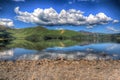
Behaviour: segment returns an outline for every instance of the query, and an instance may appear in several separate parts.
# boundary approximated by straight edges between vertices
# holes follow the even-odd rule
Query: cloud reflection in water
[[[120,44],[112,43],[102,43],[98,44],[94,44],[86,45],[82,46],[78,45],[67,47],[55,47],[47,48],[43,50],[39,51],[34,50],[30,50],[22,48],[9,49],[9,50],[0,51],[0,60],[32,60],[47,59],[45,58],[50,59],[62,58],[67,59],[75,59],[80,60],[78,59],[94,60],[101,60],[116,59],[120,59]]]

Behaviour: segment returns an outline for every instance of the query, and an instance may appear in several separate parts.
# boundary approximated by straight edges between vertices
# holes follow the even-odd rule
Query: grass
[[[97,39],[100,40],[108,40],[112,38],[111,35],[101,34],[96,34],[98,33],[92,34],[94,33],[90,34],[92,33],[86,34],[87,33],[78,32],[70,30],[49,30],[43,27],[39,26],[35,27],[33,27],[21,29],[7,29],[7,32],[11,34],[9,35],[13,37],[13,39],[20,40],[25,40],[33,42],[38,42],[50,40],[78,40],[76,41],[89,40]]]
[[[8,48],[15,47],[23,48],[32,49],[39,50],[44,49],[48,47],[56,47],[54,46],[62,47],[71,46],[79,43],[83,41],[91,41],[91,42],[95,40],[105,41],[105,40],[107,41],[111,39],[109,38],[113,38],[109,36],[111,35],[97,34],[97,37],[96,35],[95,37],[96,34],[86,34],[79,32],[68,30],[49,30],[43,27],[39,26],[36,27],[27,28],[21,29],[6,29],[4,32],[9,35],[11,39],[12,37],[12,41],[8,41],[11,43],[9,44],[5,44]],[[10,40],[8,38],[0,38],[0,42],[1,41],[5,39],[7,39]],[[117,42],[120,42],[120,37],[117,37]],[[0,32],[2,35],[3,33],[3,31]],[[5,37],[4,34],[3,37]],[[114,35],[113,36],[114,38]]]
[[[65,30],[61,35],[62,30],[49,30],[45,28],[39,26],[37,27],[28,28],[22,29],[12,29],[7,31],[11,33],[11,37],[12,36],[17,39],[28,39],[28,40],[35,37],[37,39],[39,40],[37,41],[44,40],[45,36],[47,39],[49,37],[55,39],[61,37],[67,39],[69,39],[73,37],[73,36],[80,35],[78,36],[82,35],[78,32],[67,30]]]

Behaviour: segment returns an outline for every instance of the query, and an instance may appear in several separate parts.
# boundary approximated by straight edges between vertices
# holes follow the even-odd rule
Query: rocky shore
[[[65,60],[61,59],[55,60],[49,60],[46,59],[42,60],[28,60],[10,61],[0,61],[0,80],[120,80],[120,60],[106,60],[108,61],[102,60]]]

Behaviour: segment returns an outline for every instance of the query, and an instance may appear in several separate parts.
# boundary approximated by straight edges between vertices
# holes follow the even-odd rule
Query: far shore
[[[70,60],[58,59],[54,60],[45,59],[41,60],[26,60],[8,61],[0,61],[0,80],[120,80],[120,60]]]

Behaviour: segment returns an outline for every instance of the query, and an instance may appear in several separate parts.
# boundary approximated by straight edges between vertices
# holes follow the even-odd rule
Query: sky
[[[46,28],[51,29],[59,30],[64,29],[78,31],[87,31],[91,32],[108,33],[120,33],[120,0],[0,0],[0,25],[7,26],[5,27],[23,28],[39,26],[42,26]]]

